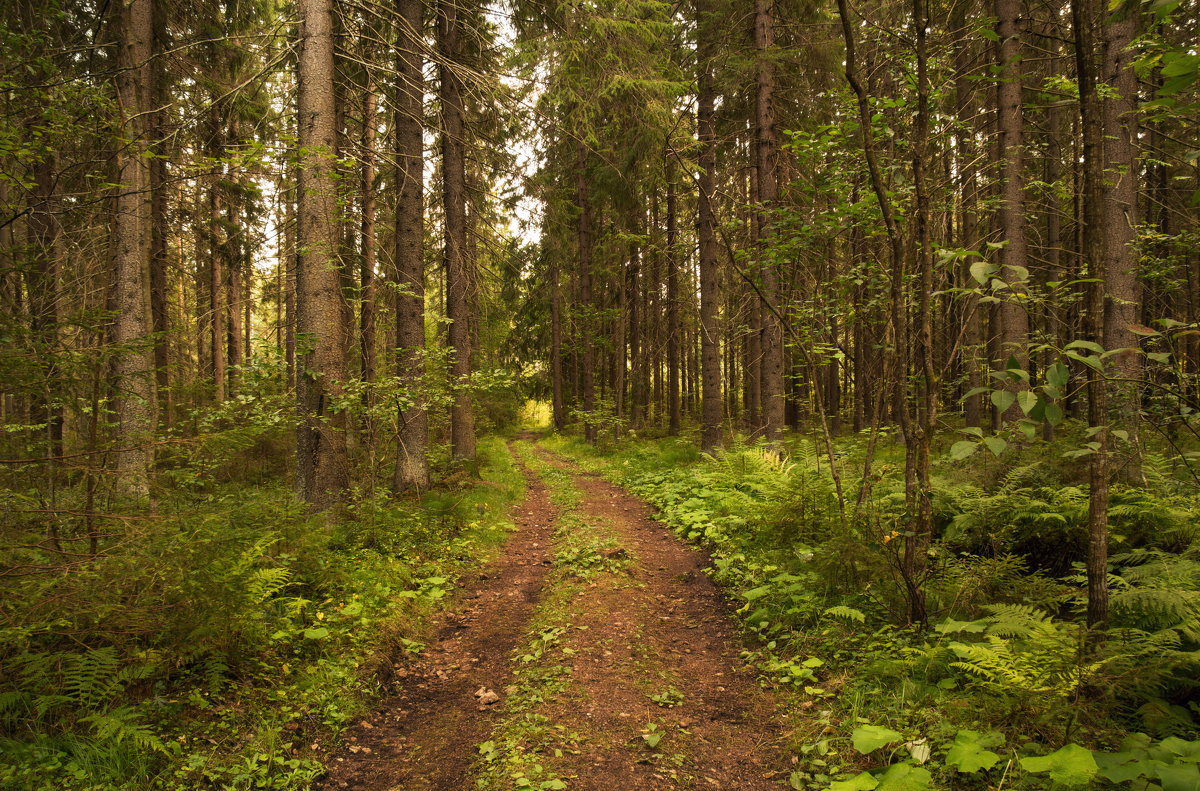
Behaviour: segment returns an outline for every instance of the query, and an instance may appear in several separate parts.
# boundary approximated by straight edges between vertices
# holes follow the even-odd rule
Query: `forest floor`
[[[316,788],[385,791],[533,788],[558,789],[772,789],[787,778],[780,742],[790,730],[782,704],[758,686],[756,669],[741,658],[744,647],[734,625],[733,606],[704,573],[707,557],[681,543],[651,517],[652,509],[640,500],[537,445],[529,434],[509,445],[523,462],[528,497],[513,510],[516,528],[497,559],[467,582],[437,628],[437,639],[410,665],[397,660],[395,693],[346,734],[340,749],[327,758],[328,774]]]

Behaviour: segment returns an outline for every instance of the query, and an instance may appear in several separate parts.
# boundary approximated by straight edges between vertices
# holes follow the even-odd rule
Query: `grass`
[[[357,502],[337,521],[306,517],[290,492],[276,485],[229,487],[190,502],[171,503],[172,516],[139,523],[123,543],[81,571],[30,579],[9,601],[43,601],[39,622],[4,631],[0,662],[5,680],[0,697],[0,786],[17,789],[190,789],[199,787],[301,789],[322,772],[320,757],[380,690],[378,671],[421,649],[431,615],[452,600],[458,576],[485,564],[512,529],[507,510],[524,493],[524,479],[500,438],[490,437],[479,441],[480,479],[426,494],[421,500],[393,500],[383,493]]]

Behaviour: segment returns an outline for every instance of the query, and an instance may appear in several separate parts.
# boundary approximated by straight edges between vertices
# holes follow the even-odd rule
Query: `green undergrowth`
[[[386,681],[394,664],[421,650],[429,614],[444,606],[457,586],[457,577],[483,564],[512,528],[507,509],[524,492],[524,480],[501,439],[487,438],[479,444],[481,480],[463,482],[415,500],[379,496],[358,501],[337,519],[306,516],[290,491],[279,486],[241,487],[172,506],[173,515],[127,523],[121,543],[55,573],[30,573],[6,584],[0,633],[0,785],[7,789],[302,789],[322,772],[320,756]]]
[[[1200,553],[1194,542],[1199,521],[1194,494],[1169,487],[1113,490],[1112,629],[1099,641],[1088,638],[1080,620],[1084,597],[1077,531],[1086,529],[1086,488],[1081,491],[1070,466],[1043,452],[1014,453],[1007,466],[940,458],[935,466],[934,506],[937,535],[928,555],[928,630],[906,627],[905,594],[898,571],[903,533],[902,460],[894,447],[882,447],[875,463],[872,493],[859,515],[852,513],[863,439],[839,441],[838,457],[850,507],[844,526],[826,460],[810,439],[793,439],[783,460],[759,446],[739,443],[714,458],[699,454],[688,439],[628,440],[612,449],[597,450],[574,438],[551,435],[544,444],[648,500],[677,535],[712,552],[711,576],[742,604],[738,612],[744,628],[759,639],[746,657],[759,665],[762,681],[782,692],[794,716],[792,788],[848,790],[1116,787],[1142,789],[1200,788],[1200,705],[1194,681],[1200,658]]]
[[[477,746],[476,786],[487,791],[509,791],[513,789],[568,789],[570,777],[561,773],[561,760],[582,751],[589,736],[554,721],[546,714],[547,706],[571,696],[576,708],[583,703],[579,689],[571,682],[573,650],[566,645],[571,630],[588,628],[571,624],[572,603],[584,585],[602,573],[622,573],[629,563],[628,555],[609,556],[614,543],[604,530],[584,519],[578,508],[583,498],[571,475],[543,460],[527,442],[514,443],[518,457],[547,485],[550,498],[558,512],[554,534],[555,560],[522,645],[513,654],[514,677],[504,696],[504,712],[488,740]]]

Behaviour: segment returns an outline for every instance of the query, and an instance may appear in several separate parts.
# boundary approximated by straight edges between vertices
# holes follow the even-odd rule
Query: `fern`
[[[865,614],[860,610],[842,605],[836,605],[827,609],[824,614],[836,618],[851,622],[865,623]]]
[[[246,583],[246,596],[252,603],[259,604],[274,596],[287,586],[291,579],[291,571],[285,568],[263,568],[253,571]]]
[[[1086,678],[1096,673],[1103,666],[1103,661],[1079,661],[1080,630],[1055,623],[1049,615],[1030,606],[1011,604],[988,607],[992,614],[984,620],[987,624],[984,643],[954,642],[950,646],[960,659],[952,665],[969,674],[986,687],[1002,693],[1018,692],[1024,695],[1045,695],[1064,699]]]
[[[1112,557],[1112,561],[1120,570],[1114,577],[1111,605],[1115,625],[1135,628],[1147,631],[1172,630],[1193,644],[1200,643],[1200,563],[1191,551],[1184,555],[1174,555],[1156,550],[1141,550]]]
[[[96,710],[113,698],[122,689],[118,673],[120,660],[114,647],[108,646],[73,656],[67,663],[67,667],[64,672],[62,686],[65,692],[77,706],[84,710]]]
[[[166,754],[167,750],[161,739],[147,726],[140,722],[140,715],[132,706],[123,706],[103,712],[97,712],[80,718],[81,722],[91,725],[95,738],[100,742],[114,744],[129,742],[142,750],[150,750]]]

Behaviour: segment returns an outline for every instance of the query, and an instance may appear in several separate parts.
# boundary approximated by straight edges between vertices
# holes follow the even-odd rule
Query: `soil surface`
[[[496,560],[470,580],[439,626],[436,642],[423,651],[419,662],[400,669],[396,696],[385,700],[374,713],[349,731],[340,750],[328,758],[328,775],[313,788],[329,789],[465,791],[475,786],[468,776],[471,765],[478,755],[476,745],[487,739],[500,704],[482,705],[474,694],[482,688],[499,691],[510,677],[509,655],[522,639],[552,562],[550,539],[556,514],[541,480],[527,470],[527,497],[512,513],[516,528]]]
[[[617,546],[610,553],[622,567],[575,582],[565,607],[560,662],[569,667],[569,685],[528,712],[552,724],[555,733],[569,734],[560,751],[544,745],[546,769],[573,790],[608,791],[615,789],[778,789],[788,778],[780,743],[787,731],[772,695],[758,686],[756,670],[739,658],[744,647],[734,628],[731,604],[702,571],[707,559],[674,538],[645,503],[598,477],[581,472],[568,461],[536,446],[541,461],[570,473],[582,497],[575,512],[591,530]],[[526,632],[553,563],[552,534],[557,516],[544,483],[527,468],[528,498],[514,513],[518,526],[496,561],[471,582],[441,627],[440,639],[400,681],[401,691],[350,733],[342,750],[329,759],[329,774],[318,788],[468,791],[477,786],[470,770],[479,757],[477,748],[505,718],[505,691],[512,678],[512,653],[528,639]],[[484,687],[502,696],[492,705],[481,705],[475,694]]]

